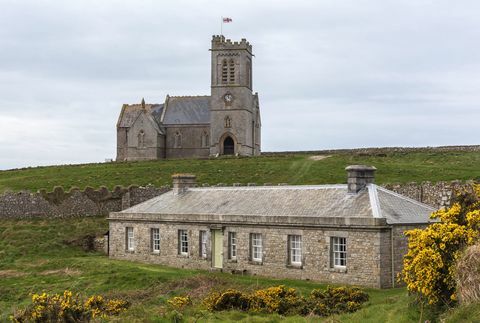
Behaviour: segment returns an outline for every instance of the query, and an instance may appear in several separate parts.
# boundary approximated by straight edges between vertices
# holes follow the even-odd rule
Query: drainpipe
[[[390,229],[391,247],[391,274],[392,284],[392,288],[395,288],[395,275],[394,256],[394,249],[393,230],[393,225]]]

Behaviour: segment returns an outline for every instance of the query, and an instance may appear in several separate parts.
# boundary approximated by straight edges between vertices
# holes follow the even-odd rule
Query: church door
[[[226,155],[234,155],[234,145],[235,145],[233,140],[231,137],[227,136],[224,141],[223,146],[223,154]]]

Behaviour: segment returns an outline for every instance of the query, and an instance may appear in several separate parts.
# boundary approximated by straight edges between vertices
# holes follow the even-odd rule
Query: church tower
[[[252,156],[260,154],[260,143],[261,125],[259,108],[258,93],[252,93],[252,47],[244,38],[239,42],[233,42],[222,35],[212,37],[211,59],[210,140],[211,140],[210,155],[235,155]]]

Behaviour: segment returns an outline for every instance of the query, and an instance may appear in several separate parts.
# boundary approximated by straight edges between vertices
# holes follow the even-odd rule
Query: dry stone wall
[[[107,215],[111,212],[120,211],[164,193],[170,189],[166,186],[157,188],[153,186],[138,187],[134,186],[126,188],[117,186],[111,191],[104,187],[97,190],[89,187],[82,191],[75,188],[66,192],[60,187],[56,187],[51,193],[44,190],[34,193],[25,191],[19,192],[7,192],[0,196],[0,218],[62,217],[72,217],[102,215]],[[387,189],[437,208],[449,206],[453,196],[459,192],[472,189],[473,181],[454,181],[450,182],[441,182],[433,183],[429,182],[400,184],[390,184],[382,185]],[[225,186],[225,184],[218,184],[218,186]],[[254,185],[250,182],[249,186]]]
[[[169,187],[156,187],[152,186],[140,187],[133,186],[126,188],[117,186],[111,191],[104,187],[97,190],[89,187],[82,191],[74,188],[66,193],[61,187],[56,187],[51,193],[44,190],[34,193],[26,191],[18,192],[8,192],[0,196],[0,218],[22,218],[45,217],[75,217],[84,216],[107,215],[111,212],[119,211],[147,200],[159,195],[169,190]]]

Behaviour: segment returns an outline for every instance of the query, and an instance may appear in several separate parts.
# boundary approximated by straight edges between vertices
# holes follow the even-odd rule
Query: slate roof
[[[226,222],[229,216],[284,217],[335,218],[352,219],[356,218],[385,219],[387,224],[416,223],[429,223],[429,214],[435,210],[431,207],[397,194],[373,184],[368,184],[366,190],[362,191],[357,194],[349,194],[346,185],[290,186],[234,187],[189,188],[186,192],[175,195],[171,191],[118,213],[119,217],[125,215],[134,218],[136,214],[163,215],[221,215]]]
[[[167,98],[165,114],[162,121],[164,125],[179,124],[208,124],[210,121],[210,96],[184,96],[177,97],[173,96]]]
[[[206,124],[210,124],[210,96],[168,96],[164,104],[145,104],[145,110],[150,119],[155,122],[155,126],[159,129],[164,125],[175,125]],[[125,104],[122,108],[116,127],[123,127],[128,128],[132,126],[142,111],[144,111],[141,104],[133,104],[131,105]]]

